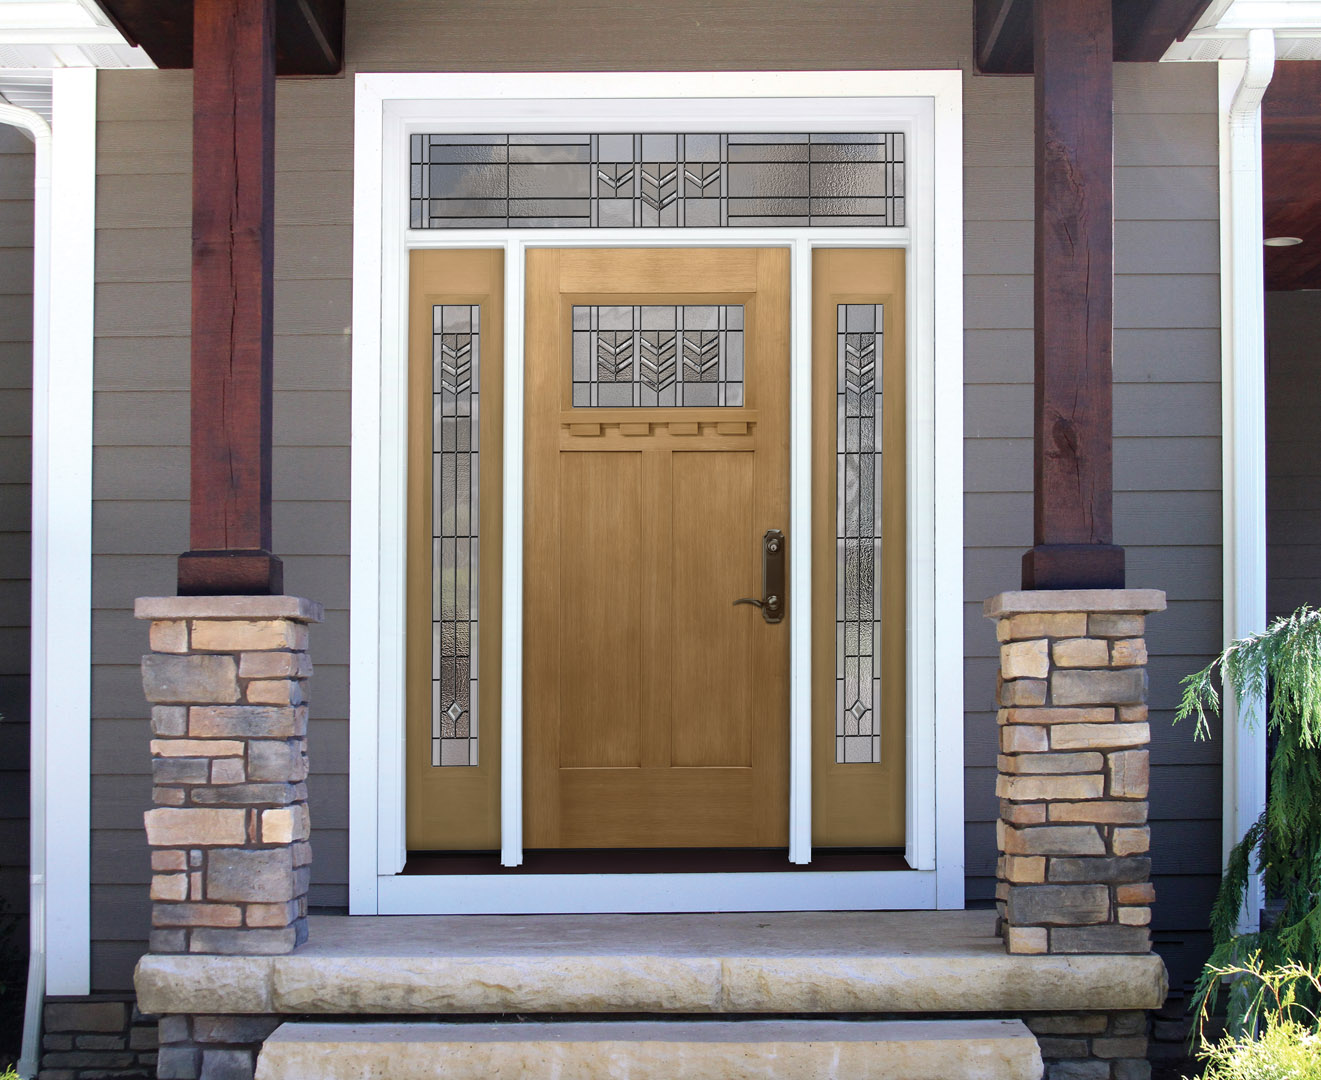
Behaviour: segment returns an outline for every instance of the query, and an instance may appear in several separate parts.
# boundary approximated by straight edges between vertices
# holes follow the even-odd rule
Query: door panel
[[[560,649],[559,762],[564,768],[636,768],[641,765],[640,718],[642,521],[640,455],[636,453],[577,453],[564,455],[560,476],[560,518],[573,540],[560,545],[560,609],[558,641],[571,647]],[[610,507],[611,513],[599,513],[599,507]]]
[[[733,601],[761,594],[761,537],[766,530],[788,528],[788,258],[785,249],[538,249],[528,252],[525,463],[525,837],[528,848],[780,846],[787,843],[788,623],[767,624],[756,609]],[[738,405],[628,406],[629,400],[734,401]],[[581,400],[612,405],[573,407],[575,387]]]
[[[742,585],[740,596],[760,596],[760,569],[750,577],[748,553],[758,551],[755,510],[755,460],[751,452],[671,454],[674,475],[673,616],[677,632],[674,639],[672,734],[671,763],[676,766],[752,766],[752,686],[737,673],[753,670],[752,644],[757,622],[744,606],[733,606],[729,583]],[[708,722],[712,714],[721,717],[721,724]]]

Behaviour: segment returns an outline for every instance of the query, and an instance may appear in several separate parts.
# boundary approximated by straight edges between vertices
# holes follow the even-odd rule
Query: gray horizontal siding
[[[0,914],[16,914],[20,918],[12,941],[0,940],[6,959],[0,981],[13,976],[21,983],[27,939],[29,840],[28,782],[30,695],[30,580],[31,466],[33,144],[14,127],[0,126],[0,794]]]
[[[126,985],[146,907],[142,859],[131,857],[148,794],[143,703],[135,664],[145,636],[129,615],[133,596],[172,590],[174,556],[186,546],[189,225],[191,98],[187,73],[104,73],[100,76],[94,634],[97,663],[94,690],[97,821],[93,878],[108,906],[94,945],[94,978],[99,989]],[[1136,582],[1170,589],[1168,627],[1152,620],[1153,701],[1168,711],[1175,675],[1216,645],[1206,628],[1218,626],[1218,309],[1214,74],[1196,67],[1117,67],[1117,227],[1117,525]],[[313,632],[314,903],[342,906],[346,893],[348,490],[352,83],[345,79],[280,81],[277,97],[275,534],[289,589],[325,601],[329,620]],[[495,0],[440,9],[403,0],[349,0],[347,54],[351,70],[663,70],[751,68],[907,68],[967,66],[972,24],[962,0],[899,0],[879,19],[872,0],[825,0],[807,20],[789,0],[689,0],[646,8],[602,7],[593,0]],[[985,595],[1017,584],[1020,552],[1030,543],[1031,207],[1031,82],[970,77],[965,80],[968,511],[966,556],[969,852],[988,849],[992,816],[994,640],[977,610]],[[1153,807],[1161,829],[1218,829],[1218,764],[1213,751],[1161,733]],[[1212,865],[1192,860],[1167,869],[1157,916],[1165,939],[1188,924]],[[969,861],[969,896],[988,896],[990,867]]]

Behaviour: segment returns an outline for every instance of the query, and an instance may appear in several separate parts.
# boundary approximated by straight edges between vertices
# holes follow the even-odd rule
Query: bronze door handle
[[[781,530],[770,529],[763,535],[763,599],[746,597],[735,600],[733,605],[747,604],[759,608],[766,622],[772,624],[782,622],[785,612],[784,594],[785,588],[785,539]]]

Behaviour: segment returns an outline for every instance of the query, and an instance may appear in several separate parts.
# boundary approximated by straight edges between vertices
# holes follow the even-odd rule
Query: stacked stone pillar
[[[1145,616],[1165,608],[1165,594],[1156,590],[1044,590],[1003,593],[986,601],[985,614],[997,620],[1000,666],[997,695],[999,742],[997,793],[1000,803],[997,903],[1006,950],[1012,953],[1144,953],[1150,951],[1150,906],[1155,896],[1150,881],[1148,794],[1149,780]]]
[[[136,617],[150,621],[150,652],[142,663],[145,694],[152,707],[152,761],[155,807],[144,815],[152,852],[153,952],[274,955],[290,952],[306,939],[307,891],[311,865],[310,824],[307,801],[307,680],[312,670],[308,654],[309,624],[322,620],[321,605],[288,595],[144,598],[137,600]]]

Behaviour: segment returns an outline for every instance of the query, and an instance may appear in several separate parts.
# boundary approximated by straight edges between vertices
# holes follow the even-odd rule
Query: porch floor
[[[136,980],[140,1008],[149,1013],[332,1015],[663,1014],[1012,1013],[1026,1011],[1108,1011],[1158,1008],[1164,1000],[1167,976],[1159,956],[1031,956],[1006,954],[994,933],[994,911],[912,911],[549,916],[323,916],[310,919],[309,941],[292,955],[267,957],[147,955],[139,962]]]

